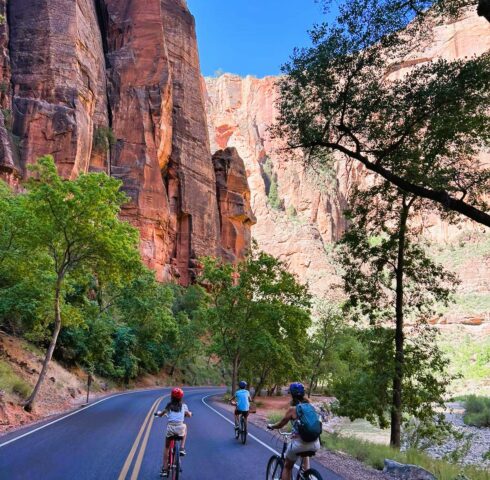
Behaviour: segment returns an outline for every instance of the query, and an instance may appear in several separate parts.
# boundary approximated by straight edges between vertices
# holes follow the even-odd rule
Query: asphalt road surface
[[[153,416],[153,412],[162,408],[168,400],[170,389],[159,389],[120,394],[102,400],[82,409],[54,420],[0,438],[0,480],[159,480],[166,419]],[[274,450],[279,453],[282,447],[276,437],[250,424],[247,444],[243,445],[234,438],[232,414],[213,402],[211,397],[224,391],[216,388],[185,388],[185,401],[193,413],[193,418],[187,420],[188,428],[187,455],[183,460],[182,480],[239,480],[264,479],[267,462]],[[341,477],[313,462],[313,466],[319,470],[325,480],[341,480]]]

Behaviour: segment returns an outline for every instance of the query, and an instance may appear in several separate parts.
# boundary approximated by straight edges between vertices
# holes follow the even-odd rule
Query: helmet
[[[298,397],[304,396],[305,390],[304,386],[302,383],[296,382],[289,385],[289,392],[293,397],[296,396],[300,396]]]
[[[182,389],[178,388],[174,388],[171,393],[171,398],[178,400],[182,399],[184,395],[184,393]]]
[[[239,382],[239,387],[242,389],[246,388],[248,384],[247,383],[247,382],[242,380],[242,381]]]

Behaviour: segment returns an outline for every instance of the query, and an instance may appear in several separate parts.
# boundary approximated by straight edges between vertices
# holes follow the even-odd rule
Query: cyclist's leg
[[[287,458],[285,460],[284,467],[281,478],[281,480],[291,480],[291,475],[294,465],[295,462]]]
[[[245,425],[248,430],[248,421],[249,411],[247,411],[242,415],[244,416],[245,424]]]
[[[310,467],[310,457],[304,457],[303,462],[303,468],[304,470],[308,470]]]
[[[165,442],[165,446],[163,458],[163,466],[164,470],[168,470],[168,459],[170,447],[170,441],[171,441],[170,437],[166,437]]]
[[[235,409],[235,414],[234,412],[235,418],[235,428],[239,427],[239,414],[237,409]]]
[[[184,450],[185,450],[185,446],[187,435],[187,427],[184,423],[183,428],[183,433],[181,443],[181,451]]]

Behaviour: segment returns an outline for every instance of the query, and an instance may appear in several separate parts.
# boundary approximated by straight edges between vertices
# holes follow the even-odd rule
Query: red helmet
[[[178,400],[182,399],[184,395],[184,393],[182,389],[178,388],[174,388],[171,393],[171,398]]]

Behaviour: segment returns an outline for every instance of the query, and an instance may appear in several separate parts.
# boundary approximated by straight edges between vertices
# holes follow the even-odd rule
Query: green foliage
[[[271,159],[268,156],[265,161],[262,165],[262,176],[263,176],[266,189],[266,194],[268,199],[268,203],[271,208],[278,210],[284,210],[284,201],[280,198],[277,179],[277,175],[274,171],[274,167]]]
[[[490,118],[487,113],[490,106],[490,54],[450,61],[440,58],[414,65],[402,74],[386,75],[399,69],[392,59],[402,59],[423,45],[429,29],[434,25],[433,15],[424,15],[425,7],[433,2],[414,2],[423,6],[420,10],[413,3],[394,0],[344,0],[339,6],[335,20],[315,26],[311,32],[312,48],[295,50],[291,61],[283,67],[284,74],[279,83],[280,92],[279,117],[273,133],[286,140],[291,148],[305,150],[305,161],[313,166],[321,166],[333,151],[347,159],[360,163],[406,193],[430,199],[444,213],[456,211],[488,225],[490,218],[486,213],[485,194],[490,185],[490,170],[478,158],[477,153],[490,144]],[[404,31],[410,21],[410,28]]]
[[[302,359],[306,352],[307,338],[306,331],[310,323],[309,312],[309,296],[306,287],[299,284],[294,276],[287,272],[283,264],[272,256],[259,251],[254,247],[245,260],[235,266],[210,258],[202,259],[203,269],[200,281],[208,290],[210,297],[210,307],[205,313],[210,328],[212,352],[218,355],[232,370],[232,388],[234,392],[238,373],[256,386],[259,391],[265,385],[281,384],[302,371]]]
[[[27,398],[31,390],[30,384],[28,384],[12,370],[11,366],[6,362],[0,359],[0,390],[3,390],[9,393],[13,393],[18,395],[23,399]]]
[[[6,129],[10,131],[12,130],[12,126],[13,121],[12,114],[12,110],[10,109],[2,109],[2,114],[4,118],[4,124]]]
[[[474,395],[469,395],[465,403],[465,411],[464,420],[465,424],[478,427],[490,427],[490,397],[481,397]]]
[[[490,480],[490,473],[472,466],[462,467],[443,460],[435,459],[423,453],[413,449],[401,452],[386,445],[377,444],[357,439],[353,437],[342,437],[338,435],[325,434],[322,436],[323,444],[329,449],[346,453],[363,462],[381,471],[384,466],[384,459],[388,458],[404,464],[414,464],[422,467],[431,472],[440,480],[460,480],[459,475],[466,475],[467,478],[473,480]]]
[[[101,126],[94,129],[93,142],[93,150],[100,153],[106,153],[116,142],[116,138],[111,128],[109,127]]]

